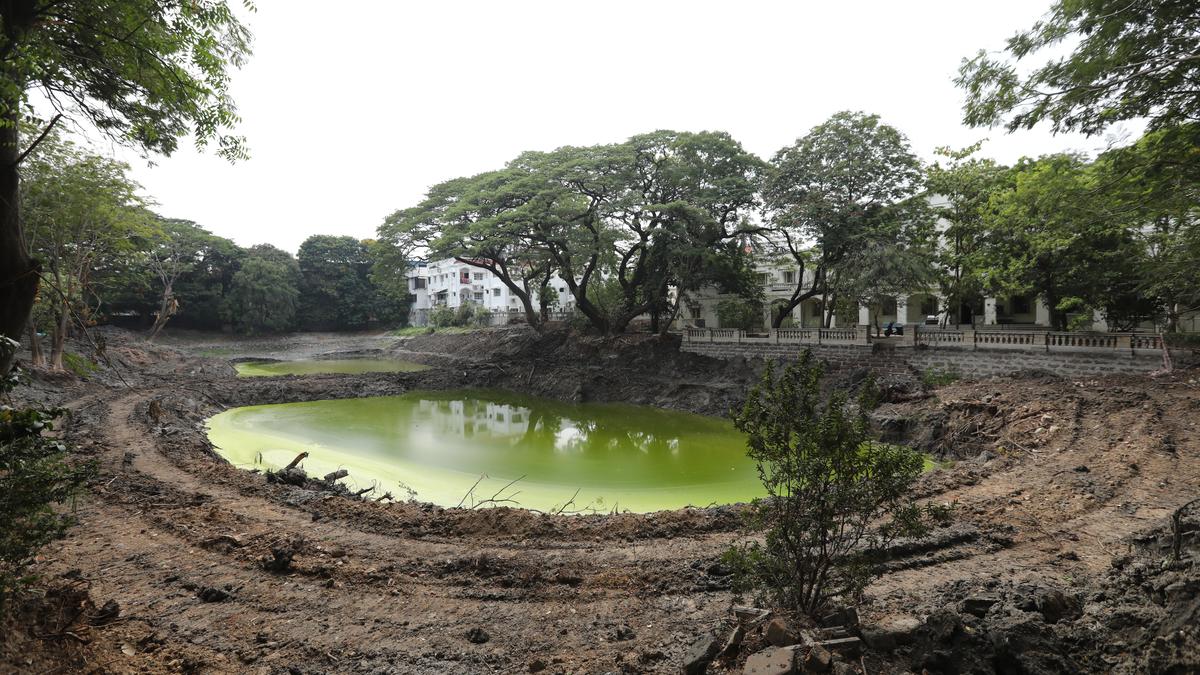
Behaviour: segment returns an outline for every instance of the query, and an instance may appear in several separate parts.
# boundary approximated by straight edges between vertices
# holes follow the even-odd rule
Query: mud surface
[[[626,401],[720,415],[738,402],[760,364],[725,362],[678,352],[674,343],[644,337],[611,343],[506,329],[395,340],[380,335],[289,337],[284,346],[177,334],[154,348],[116,331],[106,336],[112,364],[87,380],[41,373],[18,397],[72,408],[66,434],[76,454],[97,460],[101,472],[78,507],[79,523],[66,538],[45,548],[35,568],[43,580],[6,621],[0,644],[0,672],[361,672],[365,673],[678,672],[695,637],[729,627],[733,597],[720,554],[741,536],[739,506],[635,514],[552,516],[505,508],[468,510],[339,496],[312,480],[293,485],[234,469],[213,455],[201,422],[216,411],[238,405],[399,393],[420,388],[500,387],[567,400]],[[842,672],[1196,672],[1200,624],[1200,545],[1185,531],[1181,561],[1172,561],[1171,512],[1200,494],[1200,386],[1195,372],[1154,379],[1119,377],[1074,381],[1035,376],[957,383],[924,393],[913,381],[889,383],[891,401],[875,413],[881,432],[954,461],[923,478],[917,489],[924,498],[955,504],[956,521],[924,542],[901,545],[858,609],[866,653],[834,663]],[[312,357],[348,353],[391,355],[436,366],[422,373],[235,379],[227,360],[242,357]],[[749,647],[718,659],[707,672],[739,672]],[[834,382],[853,383],[860,373],[838,373]]]

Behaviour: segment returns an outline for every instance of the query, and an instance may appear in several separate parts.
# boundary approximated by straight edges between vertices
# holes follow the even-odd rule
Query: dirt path
[[[729,596],[723,591],[697,593],[690,562],[718,554],[733,537],[728,533],[647,541],[487,541],[443,541],[379,534],[343,520],[314,520],[309,512],[249,493],[234,483],[213,482],[211,473],[182,468],[160,452],[145,426],[132,419],[136,407],[155,392],[138,392],[103,403],[94,396],[74,403],[73,408],[93,408],[99,459],[108,482],[80,513],[81,525],[46,551],[48,572],[60,575],[76,568],[90,583],[93,598],[118,600],[126,623],[94,632],[113,649],[97,651],[113,661],[95,664],[113,671],[199,667],[217,672],[265,672],[296,667],[305,672],[516,672],[538,660],[557,669],[619,668],[625,660],[646,668],[666,664],[697,631],[727,611]],[[268,573],[258,561],[273,544],[304,538],[292,574]],[[202,602],[196,594],[209,587],[231,595],[222,602]],[[490,640],[476,645],[466,638],[471,628],[483,628]]]

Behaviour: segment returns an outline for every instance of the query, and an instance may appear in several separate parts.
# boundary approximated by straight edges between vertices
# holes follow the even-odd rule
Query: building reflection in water
[[[434,432],[466,439],[487,440],[513,445],[535,442],[542,447],[553,447],[556,451],[565,453],[636,450],[644,453],[659,452],[678,454],[681,440],[675,435],[667,435],[631,428],[618,417],[612,421],[584,414],[568,417],[556,411],[478,399],[419,399],[413,413],[413,422],[429,424]]]

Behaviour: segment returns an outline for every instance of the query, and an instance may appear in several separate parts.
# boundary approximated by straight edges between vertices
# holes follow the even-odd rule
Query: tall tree
[[[149,152],[171,154],[181,137],[192,134],[200,146],[215,144],[220,155],[235,159],[246,154],[241,138],[228,134],[238,117],[228,92],[229,70],[242,64],[249,52],[250,35],[224,0],[6,0],[0,3],[0,334],[17,340],[25,326],[37,289],[40,265],[27,254],[19,203],[21,165],[42,134],[22,142],[20,118],[31,91],[38,91],[55,110],[47,129],[65,116],[92,125],[114,140]],[[0,356],[0,375],[10,370],[12,355]]]
[[[1136,278],[1130,265],[1137,257],[1128,221],[1114,216],[1103,192],[1097,189],[1096,174],[1082,156],[1071,154],[1060,154],[1019,162],[1014,168],[1014,188],[992,195],[985,218],[988,234],[971,261],[980,272],[987,290],[1001,294],[1035,293],[1044,300],[1050,311],[1051,325],[1057,330],[1068,330],[1071,313],[1090,320],[1092,310],[1102,309],[1120,295],[1128,280]]]
[[[1132,221],[1132,233],[1138,243],[1136,262],[1137,275],[1128,280],[1137,287],[1131,293],[1137,301],[1122,303],[1142,318],[1148,309],[1160,309],[1162,323],[1169,332],[1179,331],[1181,314],[1200,309],[1200,269],[1195,262],[1200,259],[1200,124],[1186,124],[1150,132],[1130,146],[1110,150],[1097,158],[1096,167],[1098,188],[1109,202],[1113,217]]]
[[[772,240],[797,267],[796,286],[789,300],[776,306],[771,323],[777,328],[801,302],[821,294],[830,306],[836,303],[839,287],[838,279],[854,276],[834,274],[839,267],[855,264],[851,255],[870,246],[897,245],[896,237],[904,235],[906,228],[931,226],[929,220],[913,211],[921,206],[912,199],[922,189],[921,163],[910,150],[906,139],[897,129],[881,122],[877,115],[846,111],[837,113],[794,143],[777,152],[763,190]],[[804,285],[810,267],[813,281],[807,289]]]
[[[251,255],[243,261],[238,271],[234,274],[228,300],[235,327],[239,331],[251,334],[277,332],[291,329],[295,324],[300,292],[295,284],[295,273],[287,263],[277,258]]]
[[[978,127],[1003,122],[1009,130],[1030,127],[1047,120],[1056,132],[1073,131],[1097,134],[1116,121],[1150,117],[1152,129],[1200,120],[1200,15],[1194,2],[1183,0],[1057,0],[1043,19],[1009,39],[1000,59],[984,51],[962,64],[956,83],[967,91],[965,122]],[[1073,49],[1064,57],[1056,57],[1022,75],[1023,61],[1073,42]]]
[[[211,235],[191,221],[175,219],[162,219],[161,224],[161,233],[151,241],[146,257],[146,265],[157,284],[160,292],[157,312],[147,340],[154,340],[170,319],[179,311],[180,301],[175,286],[180,277],[194,268],[198,263],[206,242]]]
[[[84,320],[101,297],[95,293],[94,274],[122,259],[139,241],[153,235],[155,224],[136,193],[138,186],[128,178],[126,165],[80,150],[72,144],[55,138],[42,144],[29,162],[23,197],[35,252],[46,261],[49,292],[41,295],[53,318],[50,367],[62,370],[65,339],[73,323]]]
[[[219,330],[233,321],[227,299],[232,288],[233,278],[247,252],[232,241],[201,229],[197,234],[195,262],[181,273],[174,286],[175,293],[181,300],[178,313],[173,320],[178,324],[202,330]]]
[[[374,291],[369,278],[371,263],[365,243],[348,236],[314,235],[303,241],[297,257],[300,271],[300,289],[299,320],[305,328],[323,330],[365,329],[373,315]]]
[[[615,231],[617,259],[613,272],[622,289],[623,301],[619,311],[612,318],[612,332],[622,332],[630,320],[649,311],[654,316],[671,308],[670,286],[691,288],[729,278],[719,274],[708,280],[703,273],[709,270],[716,272],[722,265],[679,264],[686,261],[712,260],[737,249],[725,245],[741,236],[749,212],[758,205],[759,179],[766,165],[724,132],[691,132],[659,131],[635,136],[617,148],[629,165],[621,177],[623,192],[611,205],[608,217]]]
[[[982,298],[980,280],[970,263],[985,234],[984,218],[991,196],[1011,186],[1011,171],[993,160],[974,156],[981,144],[977,143],[961,150],[938,148],[935,152],[942,158],[927,170],[927,189],[930,195],[945,202],[937,204],[937,214],[944,224],[940,233],[941,242],[937,250],[937,281],[946,305],[944,316],[946,321],[960,322],[965,306],[971,316],[982,312]]]

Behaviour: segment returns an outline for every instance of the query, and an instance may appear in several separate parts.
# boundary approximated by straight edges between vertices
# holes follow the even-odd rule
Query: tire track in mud
[[[73,566],[92,584],[93,597],[119,599],[129,623],[167,646],[144,655],[158,666],[172,669],[198,665],[220,672],[242,672],[310,664],[319,670],[407,672],[480,672],[524,670],[530,657],[568,668],[600,663],[612,668],[632,657],[648,669],[668,666],[670,650],[727,609],[728,597],[719,591],[697,601],[692,586],[648,590],[643,584],[666,568],[684,566],[693,556],[711,557],[727,546],[729,535],[629,545],[624,542],[532,542],[516,550],[505,541],[431,540],[372,533],[337,519],[314,520],[310,513],[217,481],[164,457],[152,436],[136,418],[135,408],[154,392],[123,395],[111,400],[81,399],[73,407],[105,407],[87,433],[99,448],[105,485],[81,515],[81,526],[56,548],[55,572]],[[290,575],[264,571],[257,561],[273,543],[302,537],[305,541]],[[204,588],[218,588],[232,596],[223,602],[201,602],[196,593]],[[478,625],[492,636],[485,645],[467,642],[464,632]],[[612,637],[637,616],[632,642]],[[565,580],[549,576],[549,568],[571,570]],[[238,546],[217,540],[222,534],[236,539]]]

